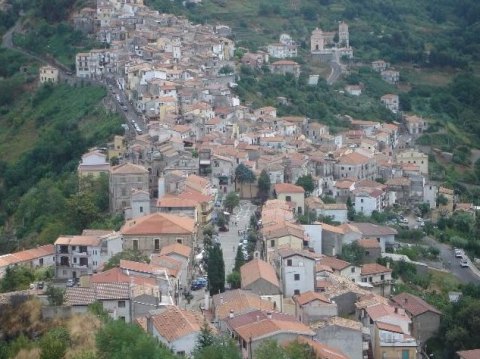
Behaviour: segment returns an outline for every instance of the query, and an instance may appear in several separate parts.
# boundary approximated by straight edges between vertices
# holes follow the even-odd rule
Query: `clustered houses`
[[[96,9],[83,9],[75,18],[75,26],[108,45],[104,49],[76,54],[76,73],[79,78],[114,79],[146,123],[146,131],[132,139],[118,135],[108,149],[92,149],[82,157],[77,173],[82,177],[109,176],[110,212],[124,215],[125,221],[118,232],[85,229],[81,235],[60,235],[53,245],[0,256],[0,275],[10,266],[23,264],[31,267],[55,265],[57,279],[79,279],[79,286],[66,288],[66,305],[72,313],[84,313],[90,304],[97,302],[114,318],[136,323],[176,353],[190,356],[205,320],[213,331],[227,334],[237,342],[244,358],[253,358],[259,345],[266,340],[298,340],[309,345],[319,358],[415,358],[417,349],[438,330],[440,313],[421,299],[407,294],[392,295],[392,269],[375,261],[395,245],[396,230],[387,226],[348,220],[350,209],[368,216],[397,204],[405,205],[427,203],[434,209],[438,194],[444,197],[439,212],[471,211],[470,204],[456,204],[453,190],[428,183],[428,155],[408,145],[402,135],[419,135],[429,126],[426,120],[407,114],[400,123],[389,124],[339,116],[350,128],[333,134],[328,127],[304,116],[278,116],[276,108],[271,106],[255,109],[242,105],[232,91],[235,86],[233,51],[235,42],[223,36],[229,33],[227,27],[191,24],[185,19],[150,10],[140,0],[127,2],[99,0]],[[243,198],[255,198],[259,190],[257,181],[244,183],[235,177],[235,170],[242,163],[258,177],[264,170],[272,183],[270,197],[259,210],[259,241],[254,259],[240,267],[241,288],[205,297],[201,307],[203,314],[185,309],[181,298],[194,276],[195,259],[200,249],[199,237],[202,227],[211,222],[226,193],[235,191]],[[284,33],[278,45],[269,45],[268,52],[246,53],[241,63],[254,67],[266,65],[269,56],[283,59],[271,64],[272,72],[299,74],[299,65],[284,58],[296,55],[296,44]],[[337,43],[334,34],[315,29],[311,39],[311,54],[353,56],[347,24],[340,22]],[[122,259],[115,268],[103,271],[108,259],[122,251],[140,252],[151,260],[148,264]],[[337,258],[344,247],[354,243],[364,252],[364,264],[358,265]],[[399,79],[384,61],[375,61],[371,66],[393,84]],[[398,95],[385,95],[381,100],[394,112],[399,110]],[[314,189],[307,192],[295,182],[311,175]],[[307,217],[309,225],[298,224],[298,216]],[[110,165],[115,156],[119,164]]]

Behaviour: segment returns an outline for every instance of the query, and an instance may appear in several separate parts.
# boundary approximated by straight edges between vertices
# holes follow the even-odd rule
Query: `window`
[[[133,246],[133,250],[138,250],[138,240],[133,240],[132,242]]]
[[[294,279],[295,281],[299,281],[300,279],[300,274],[294,274]]]
[[[365,251],[365,256],[371,255],[370,254],[370,252],[369,251]]]
[[[300,290],[296,289],[295,291],[294,289],[294,295],[300,295]]]
[[[287,266],[292,266],[292,259],[287,259]]]
[[[176,240],[178,244],[182,244],[183,243],[183,239],[179,238],[176,239],[178,240]]]
[[[139,211],[141,213],[143,213],[143,206],[140,206]]]
[[[351,269],[351,273],[355,273],[355,267],[352,267]]]
[[[364,201],[364,199],[361,199],[361,203],[365,202]]]
[[[367,282],[367,278],[362,278],[361,281],[363,282]]]
[[[271,240],[270,243],[270,245],[272,248],[275,247],[275,240]]]
[[[291,202],[291,196],[286,196],[286,200],[287,202]]]
[[[369,282],[373,282],[373,277],[369,277]]]
[[[154,249],[155,251],[159,251],[160,247],[159,249],[160,246],[159,245],[159,239],[154,239]]]
[[[380,277],[381,280],[383,281],[385,279],[385,275],[382,274]]]
[[[43,258],[40,258],[39,261],[39,265],[42,266],[43,266],[44,260],[43,262]]]
[[[125,321],[125,316],[121,316],[120,315],[119,320],[125,322],[126,320]]]
[[[125,308],[125,301],[118,301],[118,308]]]
[[[185,351],[178,351],[175,353],[179,356],[185,357]]]

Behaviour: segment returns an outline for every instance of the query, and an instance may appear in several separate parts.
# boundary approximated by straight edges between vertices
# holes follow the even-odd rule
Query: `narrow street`
[[[247,200],[242,200],[237,208],[236,207],[230,217],[229,232],[219,232],[219,241],[222,247],[225,265],[225,272],[226,276],[231,272],[234,266],[236,253],[240,240],[243,236],[239,235],[239,231],[244,231],[248,228],[251,215],[254,214],[256,207]]]

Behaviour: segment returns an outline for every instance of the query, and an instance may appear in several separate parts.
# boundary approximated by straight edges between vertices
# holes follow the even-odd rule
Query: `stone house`
[[[194,220],[185,216],[162,213],[155,213],[135,219],[127,221],[120,230],[123,240],[123,250],[137,250],[148,255],[152,253],[159,252],[165,246],[177,243],[192,247],[196,244],[196,238],[197,230]]]
[[[246,263],[240,268],[241,282],[241,288],[252,292],[258,295],[262,298],[272,302],[274,310],[283,311],[283,302],[281,286],[277,277],[274,267],[270,264],[260,259],[254,259],[251,261]]]
[[[417,358],[417,348],[418,344],[416,340],[407,333],[406,334],[400,326],[393,324],[381,322],[376,322],[374,326],[375,330],[373,335],[374,337],[373,353],[375,358],[393,358],[412,359]]]
[[[393,303],[401,308],[403,308],[412,321],[412,334],[420,343],[424,343],[438,332],[442,313],[439,310],[427,303],[422,299],[414,295],[407,293],[401,293],[391,298]]]
[[[334,165],[334,178],[337,179],[348,178],[365,179],[369,179],[373,180],[377,175],[377,167],[375,159],[373,157],[371,158],[357,152],[353,152],[340,156],[337,161]]]
[[[398,83],[399,82],[400,76],[399,72],[394,70],[383,70],[385,71],[381,71],[381,76],[383,80],[389,83],[394,85]]]
[[[357,241],[357,244],[364,250],[363,259],[362,258],[363,263],[376,263],[377,259],[381,257],[381,247],[378,241],[374,239],[361,239]]]
[[[270,69],[272,73],[277,74],[285,75],[289,73],[298,78],[300,74],[300,65],[294,61],[288,60],[280,60],[275,62],[270,65]]]
[[[305,205],[305,190],[301,187],[293,184],[287,183],[277,183],[274,187],[274,191],[276,198],[287,202],[291,203],[293,207],[295,212],[299,214],[303,214]]]
[[[54,84],[58,83],[59,76],[59,72],[57,68],[50,66],[41,66],[39,70],[39,75],[40,83],[42,84],[51,83],[49,84]]]
[[[7,268],[12,267],[19,265],[29,267],[27,268],[47,267],[54,266],[56,262],[55,247],[51,244],[34,248],[3,255],[0,255],[0,279],[3,277]]]
[[[106,159],[107,157],[105,154],[98,150],[94,150],[87,153],[83,155],[80,163],[77,169],[79,176],[90,176],[97,177],[103,173],[108,175],[110,170],[110,165]]]
[[[138,190],[149,191],[149,173],[147,169],[141,166],[130,163],[126,163],[115,166],[110,169],[109,189],[110,197],[110,211],[118,213],[131,206],[130,199],[131,201],[131,194],[132,190]]]
[[[295,316],[297,319],[305,324],[309,325],[320,320],[324,320],[337,315],[337,305],[320,293],[309,291],[293,297],[295,304]]]
[[[373,286],[372,292],[386,297],[390,295],[392,286],[392,270],[389,268],[381,265],[377,263],[369,263],[361,266],[361,282],[369,284]]]
[[[389,110],[394,113],[398,113],[400,106],[399,99],[398,95],[392,94],[386,94],[381,97],[381,101],[384,106]]]
[[[428,166],[429,162],[428,155],[417,150],[413,149],[407,149],[397,153],[396,158],[397,163],[402,165],[405,164],[414,164],[418,166],[421,174],[428,175]]]
[[[428,127],[428,122],[424,119],[415,115],[405,115],[404,118],[405,123],[407,127],[409,134],[414,135],[419,135],[423,133]]]

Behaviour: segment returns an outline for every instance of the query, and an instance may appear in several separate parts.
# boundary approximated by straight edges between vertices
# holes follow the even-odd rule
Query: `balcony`
[[[86,257],[90,255],[91,254],[87,252],[73,251],[70,253],[74,256],[77,256]]]

